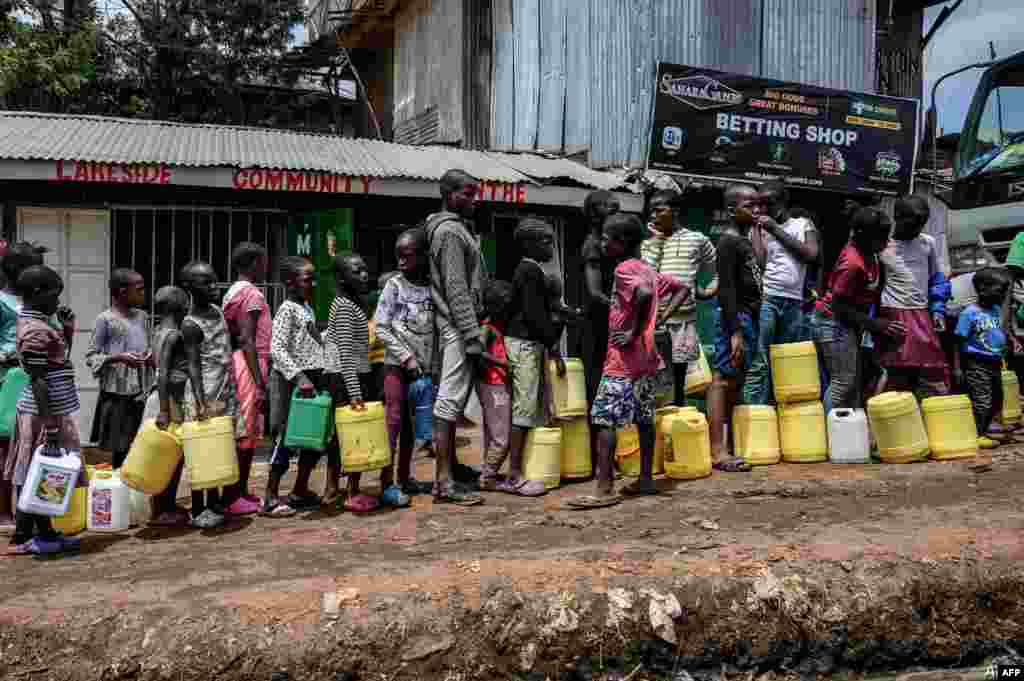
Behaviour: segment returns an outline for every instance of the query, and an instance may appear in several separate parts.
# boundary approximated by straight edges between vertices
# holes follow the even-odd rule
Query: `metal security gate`
[[[268,283],[262,287],[272,310],[276,310],[285,297],[283,287],[278,282],[273,264],[284,250],[288,215],[286,211],[274,209],[234,208],[183,205],[171,206],[117,205],[111,207],[111,269],[126,267],[136,270],[146,278],[148,307],[152,316],[154,294],[160,287],[178,283],[179,270],[194,259],[211,263],[219,279],[218,287],[223,294],[235,277],[231,267],[231,253],[239,243],[250,241],[266,246],[272,265]]]

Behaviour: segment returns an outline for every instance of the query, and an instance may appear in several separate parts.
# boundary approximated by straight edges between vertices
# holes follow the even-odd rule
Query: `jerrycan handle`
[[[853,414],[853,410],[849,409],[842,408],[838,409],[834,409],[833,412],[836,416],[836,418],[843,419],[851,417]]]

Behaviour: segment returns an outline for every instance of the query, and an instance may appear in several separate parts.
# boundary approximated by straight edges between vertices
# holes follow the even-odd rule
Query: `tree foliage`
[[[0,0],[4,23],[0,32],[0,97],[7,95],[6,105],[40,109],[40,104],[30,104],[41,89],[50,94],[51,101],[41,107],[53,110],[173,119],[194,122],[249,124],[278,123],[289,118],[285,109],[294,106],[294,94],[287,92],[307,66],[288,50],[292,30],[304,20],[302,0],[112,0],[105,5],[115,11],[97,16],[88,0]]]

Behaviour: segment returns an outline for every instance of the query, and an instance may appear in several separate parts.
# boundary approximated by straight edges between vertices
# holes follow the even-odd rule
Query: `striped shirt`
[[[280,307],[273,321],[271,347],[271,355],[274,369],[282,374],[289,381],[294,380],[297,374],[307,370],[322,370],[324,366],[324,350],[317,338],[312,334],[315,330],[315,317],[310,306],[286,300]]]
[[[363,308],[347,297],[337,295],[332,304],[325,339],[325,374],[341,374],[350,400],[363,400],[359,374],[370,374],[370,365],[368,357],[369,345],[368,318]]]
[[[36,311],[23,309],[18,315],[17,328],[17,347],[23,367],[30,373],[44,369],[48,392],[49,411],[51,416],[68,416],[78,411],[80,407],[78,391],[76,386],[74,369],[67,359],[67,349],[63,334],[51,326],[46,315]],[[28,383],[22,393],[16,406],[19,412],[38,415],[39,410],[32,384]]]
[[[683,227],[677,226],[671,237],[657,236],[648,239],[643,243],[641,253],[643,260],[661,274],[674,276],[696,294],[696,278],[698,273],[708,273],[713,277],[708,287],[714,287],[717,282],[716,261],[716,251],[709,238],[700,232]],[[692,295],[676,311],[672,319],[677,320],[692,318],[696,305],[696,295]],[[660,302],[662,310],[668,304],[669,300],[665,300]]]

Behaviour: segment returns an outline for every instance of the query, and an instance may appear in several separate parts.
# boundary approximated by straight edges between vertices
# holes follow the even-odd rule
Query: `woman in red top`
[[[858,408],[861,401],[860,352],[865,331],[901,341],[906,331],[902,322],[871,318],[879,302],[885,278],[877,255],[887,246],[891,225],[889,217],[875,208],[860,208],[851,218],[851,240],[840,253],[837,263],[828,278],[824,296],[818,300],[811,323],[812,334],[821,360],[826,367],[830,380],[824,399],[827,412],[834,408]]]

